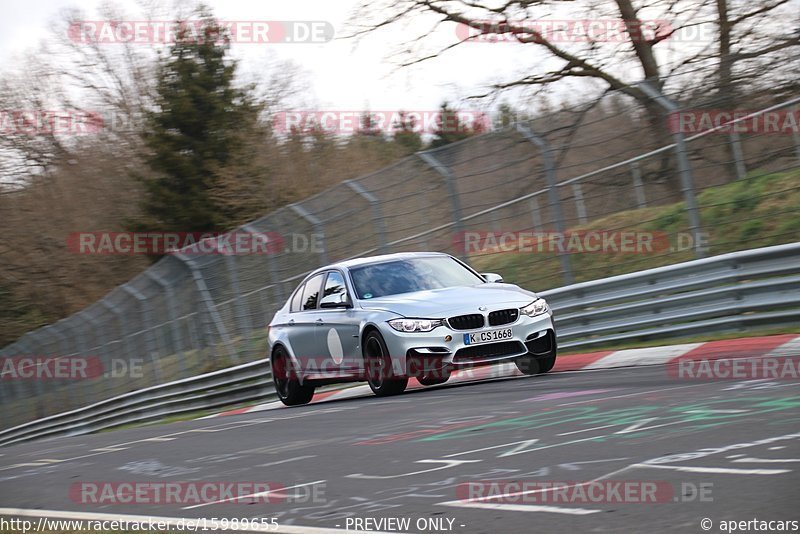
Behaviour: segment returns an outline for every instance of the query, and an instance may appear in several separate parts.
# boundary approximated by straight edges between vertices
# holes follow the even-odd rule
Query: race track
[[[40,508],[52,516],[101,517],[105,514],[187,518],[276,518],[280,532],[371,529],[387,531],[489,533],[516,532],[702,532],[700,522],[707,517],[717,533],[721,521],[800,519],[800,398],[797,380],[690,380],[674,376],[666,365],[557,373],[538,377],[509,377],[416,390],[392,398],[354,398],[295,408],[286,408],[31,443],[0,449],[0,515],[35,516]],[[193,484],[204,481],[269,483],[273,493],[253,497],[251,505],[233,502],[96,504],[75,488],[123,482],[179,482]],[[614,494],[618,487],[658,488],[653,502],[636,495]],[[543,489],[548,483],[562,487],[560,495]],[[588,488],[603,488],[603,496],[589,495]]]

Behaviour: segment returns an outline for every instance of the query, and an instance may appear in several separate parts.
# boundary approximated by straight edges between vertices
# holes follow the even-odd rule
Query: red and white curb
[[[721,360],[758,357],[771,358],[797,357],[800,353],[800,334],[784,334],[772,336],[747,338],[613,351],[603,351],[559,357],[552,372],[606,369],[639,366],[674,364],[687,360]],[[453,384],[501,377],[522,376],[513,363],[505,363],[496,365],[463,370],[454,372],[447,384]],[[367,384],[348,387],[344,384],[342,388],[318,392],[312,399],[311,404],[323,402],[373,395]],[[256,412],[275,409],[284,407],[281,402],[276,401],[227,411],[203,417],[202,419]],[[409,383],[408,389],[412,390],[424,388],[413,378]]]

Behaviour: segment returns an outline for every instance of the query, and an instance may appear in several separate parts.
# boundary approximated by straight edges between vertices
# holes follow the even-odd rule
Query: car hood
[[[471,286],[463,286],[408,293],[364,300],[360,300],[361,307],[368,310],[388,311],[407,317],[434,318],[443,318],[454,315],[480,312],[478,306],[486,306],[487,311],[525,306],[537,298],[536,294],[511,284],[488,283]]]

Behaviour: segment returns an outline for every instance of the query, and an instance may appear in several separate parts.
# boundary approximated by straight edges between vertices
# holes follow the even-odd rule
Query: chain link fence
[[[766,94],[743,102],[736,124],[699,129],[704,116],[720,117],[718,110],[730,111],[727,97],[684,102],[679,94],[639,85],[646,101],[616,92],[434,150],[417,153],[375,173],[353,179],[245,225],[237,232],[278,233],[287,249],[268,255],[170,254],[84,311],[27,334],[1,351],[1,357],[97,358],[103,373],[85,379],[1,380],[0,387],[4,427],[80,407],[134,390],[266,357],[266,324],[307,272],[333,261],[373,254],[422,250],[444,251],[462,258],[481,272],[500,272],[506,280],[536,291],[731,251],[797,241],[800,234],[800,137],[796,128],[772,128],[766,121],[787,121],[800,116],[800,98],[778,101]],[[659,243],[630,253],[619,250],[619,237],[629,231]],[[613,236],[599,251],[587,245],[586,235]],[[568,246],[576,238],[579,248]]]

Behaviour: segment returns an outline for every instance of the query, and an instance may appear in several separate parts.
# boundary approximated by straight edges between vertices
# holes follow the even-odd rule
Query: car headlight
[[[427,319],[405,318],[388,320],[388,324],[394,329],[401,332],[429,332],[443,324],[443,321],[439,319]]]
[[[549,307],[546,302],[543,298],[539,298],[527,306],[520,309],[520,312],[525,315],[532,317],[547,313],[550,311]]]

